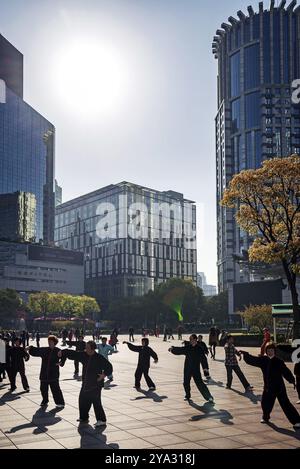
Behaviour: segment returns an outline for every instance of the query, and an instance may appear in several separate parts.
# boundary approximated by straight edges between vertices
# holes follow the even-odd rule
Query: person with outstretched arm
[[[288,397],[285,384],[284,379],[295,386],[295,378],[293,374],[281,359],[276,356],[276,345],[272,343],[268,343],[265,350],[266,355],[257,357],[250,355],[248,352],[240,351],[243,356],[246,363],[256,367],[261,368],[264,380],[264,388],[261,405],[262,406],[263,416],[261,422],[263,424],[268,424],[270,420],[272,411],[277,398],[280,405],[287,418],[296,429],[300,429],[300,416],[295,407],[291,403]]]
[[[84,351],[86,347],[86,343],[84,340],[84,336],[80,335],[79,334],[78,340],[74,341],[68,341],[67,339],[66,344],[70,347],[75,347],[75,350],[78,352],[82,352]],[[79,362],[80,361],[76,360],[74,362],[74,376],[75,378],[78,377],[79,373]]]
[[[191,397],[191,388],[190,384],[192,377],[196,385],[205,400],[213,404],[214,400],[208,388],[204,382],[203,382],[200,370],[200,365],[203,358],[203,350],[199,345],[197,341],[197,335],[194,334],[190,336],[190,343],[183,347],[171,347],[169,350],[172,354],[177,355],[185,355],[184,374],[184,381],[183,385],[185,390],[185,401],[192,402]]]
[[[131,351],[139,353],[139,356],[137,368],[135,372],[135,387],[139,392],[141,389],[141,379],[143,375],[150,391],[155,391],[156,387],[149,375],[150,364],[150,360],[151,356],[154,360],[154,363],[158,363],[158,357],[156,353],[153,349],[149,347],[149,338],[142,338],[141,343],[143,344],[140,346],[136,346],[128,342],[124,341],[123,344],[127,344],[128,347]]]
[[[79,420],[80,424],[85,424],[89,422],[89,412],[92,405],[93,405],[96,418],[96,422],[95,427],[106,426],[107,419],[101,401],[101,392],[104,385],[104,380],[106,376],[111,376],[113,369],[111,363],[96,352],[97,344],[93,341],[87,341],[85,352],[78,352],[67,349],[60,352],[62,359],[68,359],[80,362],[83,364],[83,377],[81,390],[79,396]]]
[[[48,347],[42,347],[38,348],[31,346],[27,349],[30,355],[34,357],[40,357],[42,360],[40,375],[40,388],[42,396],[42,400],[41,407],[47,407],[49,400],[49,386],[53,396],[53,398],[57,408],[63,408],[65,404],[62,392],[59,384],[60,366],[64,366],[64,361],[60,359],[59,355],[60,349],[56,347],[58,340],[56,336],[50,335],[48,338]]]

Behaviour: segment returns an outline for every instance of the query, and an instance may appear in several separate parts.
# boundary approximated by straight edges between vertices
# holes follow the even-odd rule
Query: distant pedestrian
[[[177,329],[178,335],[178,340],[182,340],[183,331],[184,329],[182,325],[179,325]]]
[[[234,339],[232,335],[228,335],[227,342],[224,347],[225,351],[225,365],[227,372],[227,383],[226,388],[231,389],[233,377],[233,371],[235,372],[244,387],[246,392],[252,391],[253,387],[249,383],[246,378],[244,374],[240,368],[236,357],[238,356],[241,361],[242,356],[240,352],[235,348],[234,343]]]
[[[175,340],[173,335],[173,331],[172,327],[169,327],[168,330],[168,337],[169,341],[170,339]]]
[[[26,346],[26,332],[24,329],[21,336],[21,343],[23,348],[27,347]],[[12,340],[13,341],[12,344],[13,345],[15,338],[14,336]]]
[[[166,325],[164,325],[163,332],[164,336],[163,341],[167,341],[167,336],[168,330]]]
[[[209,335],[209,344],[211,356],[212,359],[215,360],[216,354],[216,348],[218,344],[218,332],[215,326],[214,326],[210,328]]]
[[[288,397],[284,381],[284,379],[295,386],[295,377],[283,361],[276,356],[276,345],[271,343],[266,346],[266,355],[258,357],[252,356],[247,352],[241,351],[244,357],[245,362],[250,365],[261,368],[264,380],[264,389],[261,403],[263,414],[261,422],[263,424],[269,423],[271,415],[276,399],[278,399],[280,405],[287,418],[296,429],[300,429],[300,416],[295,407],[291,403]]]
[[[150,391],[155,391],[156,387],[149,375],[150,364],[150,360],[151,356],[154,360],[154,364],[158,362],[158,357],[156,353],[153,349],[149,347],[149,338],[142,338],[142,346],[137,346],[133,345],[128,342],[122,342],[127,345],[130,350],[139,354],[138,364],[135,373],[135,387],[139,392],[141,389],[141,379],[143,374]]]
[[[109,344],[110,345],[112,346],[115,352],[117,352],[117,348],[118,340],[116,335],[114,334],[116,333],[112,333],[110,337]]]
[[[129,330],[129,342],[134,342],[134,331],[133,327],[130,327]]]
[[[40,334],[37,330],[36,335],[36,345],[38,349],[40,346]]]
[[[29,344],[30,335],[28,331],[26,331],[26,345],[28,348]]]

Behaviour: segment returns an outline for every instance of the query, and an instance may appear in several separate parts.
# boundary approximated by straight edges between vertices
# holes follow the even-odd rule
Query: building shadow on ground
[[[214,408],[213,404],[209,403],[205,403],[204,405],[200,406],[194,403],[195,402],[190,402],[189,406],[200,412],[204,415],[196,415],[191,417],[189,421],[200,421],[209,418],[219,419],[222,424],[227,425],[233,425],[235,424],[231,421],[233,420],[233,415],[229,412],[223,409],[218,410]]]
[[[84,425],[79,425],[78,429],[78,433],[79,433],[81,437],[80,446],[81,449],[106,449],[110,450],[115,449],[119,449],[119,445],[117,443],[113,443],[107,444],[107,436],[103,433],[107,427],[102,427],[98,429],[93,428],[90,424],[86,424]]]
[[[231,391],[250,400],[252,403],[257,405],[262,400],[262,396],[260,395],[256,395],[252,392],[244,392],[244,393],[234,389],[231,389]]]
[[[133,399],[130,400],[133,401],[137,401],[146,399],[150,399],[157,403],[161,403],[162,402],[166,399],[168,399],[168,396],[161,396],[154,392],[150,391],[144,391],[142,390],[138,392],[143,395],[141,395]]]
[[[52,426],[58,423],[62,420],[61,418],[56,416],[58,409],[54,409],[47,412],[43,409],[39,409],[33,416],[31,422],[13,427],[8,431],[4,432],[7,434],[12,434],[27,428],[33,428],[33,434],[38,434],[47,432],[49,426]]]

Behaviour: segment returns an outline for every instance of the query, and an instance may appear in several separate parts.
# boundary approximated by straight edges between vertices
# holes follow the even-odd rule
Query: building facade
[[[231,17],[217,31],[213,43],[213,53],[218,62],[218,112],[216,118],[217,201],[218,259],[218,275],[219,291],[228,290],[232,284],[250,281],[247,271],[241,270],[234,258],[248,251],[250,241],[248,235],[239,229],[235,221],[233,210],[220,207],[220,201],[223,197],[224,192],[233,176],[243,170],[259,168],[264,160],[275,157],[285,157],[295,153],[300,154],[300,115],[299,106],[293,104],[291,98],[292,93],[291,82],[300,77],[300,7],[295,8],[297,2],[293,0],[287,8],[284,0],[277,8],[272,0],[269,9],[264,9],[263,1],[259,3],[259,11],[255,12],[250,5],[246,14],[239,10],[237,18]]]
[[[216,286],[207,284],[207,282],[206,275],[202,272],[198,272],[197,275],[197,286],[203,290],[203,292],[204,296],[209,297],[216,296],[217,294],[217,288]]]
[[[55,129],[53,125],[26,103],[23,99],[23,56],[0,35],[0,80],[5,83],[5,100],[0,100],[0,194],[11,194],[18,192],[32,194],[36,200],[36,225],[35,230],[37,242],[41,241],[46,244],[51,244],[54,240],[55,193],[54,180]]]
[[[8,288],[13,289],[23,294],[25,298],[31,293],[45,291],[56,293],[67,293],[75,295],[80,295],[84,293],[84,267],[83,254],[79,252],[75,252],[31,244],[19,243],[12,243],[0,241],[0,290]]]
[[[62,187],[60,187],[56,179],[55,181],[55,207],[61,204],[62,204]]]
[[[19,242],[32,242],[36,237],[36,199],[33,193],[18,192],[11,194],[6,194],[0,195],[0,240],[5,240]]]
[[[56,208],[55,237],[56,244],[64,248],[83,252],[85,257],[85,293],[96,298],[104,306],[114,299],[125,297],[141,296],[154,289],[155,285],[173,277],[189,279],[196,283],[197,275],[196,226],[196,207],[194,202],[186,200],[183,195],[172,191],[162,192],[150,189],[126,182],[109,186],[65,203]]]

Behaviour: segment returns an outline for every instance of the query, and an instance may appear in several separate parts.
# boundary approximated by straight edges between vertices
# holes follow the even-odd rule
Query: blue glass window
[[[289,49],[290,31],[289,26],[289,16],[287,12],[284,17],[284,25],[283,29],[284,35],[284,62],[283,66],[284,76],[284,83],[289,83],[290,81],[290,72],[289,68],[290,64]]]
[[[280,14],[278,11],[274,11],[273,22],[273,37],[274,51],[280,51]],[[280,72],[281,64],[281,58],[279,53],[274,53],[274,81],[277,85],[277,83],[281,83],[281,70]],[[279,94],[280,96],[280,91]]]
[[[253,18],[253,39],[260,39],[260,17],[257,13]]]
[[[249,94],[245,96],[245,100],[246,128],[249,128],[256,127],[260,126],[260,92],[255,92]]]
[[[245,91],[258,87],[260,84],[260,51],[259,44],[255,44],[244,49],[245,53]]]
[[[241,108],[240,99],[236,99],[238,100],[233,101],[231,105],[232,123],[232,132],[235,133],[240,131],[241,123]]]
[[[235,53],[232,57],[231,55],[230,61],[231,75],[231,97],[233,98],[239,96],[241,91],[240,82],[240,75],[241,77],[240,68],[240,52]]]
[[[250,20],[248,17],[245,21],[244,26],[244,44],[245,44],[249,43],[251,39],[250,34]]]
[[[255,158],[255,167],[256,169],[260,167],[262,163],[262,150],[261,145],[262,147],[262,141],[261,132],[259,131],[255,131],[254,136],[254,140]]]
[[[263,44],[264,58],[263,62],[264,66],[264,83],[271,83],[271,64],[270,43],[270,16],[269,12],[265,12],[263,18],[264,29],[263,30],[264,37]]]

